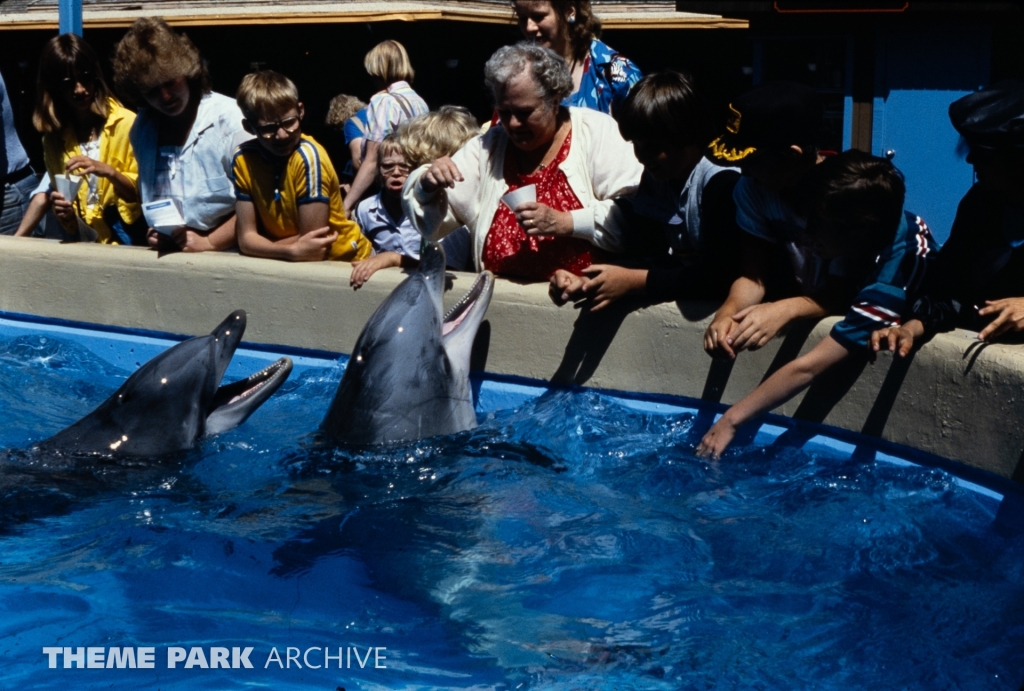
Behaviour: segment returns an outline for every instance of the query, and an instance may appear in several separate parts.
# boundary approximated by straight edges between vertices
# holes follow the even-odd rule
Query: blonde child
[[[360,203],[356,213],[356,217],[364,233],[371,241],[377,254],[355,266],[351,280],[352,286],[358,290],[378,269],[395,266],[412,267],[418,262],[421,236],[412,226],[401,207],[401,191],[411,169],[430,163],[437,158],[454,153],[468,140],[479,133],[479,125],[467,109],[457,106],[443,106],[436,111],[425,114],[404,124],[396,134],[388,137],[381,143],[378,173],[381,183],[381,193]],[[451,261],[461,251],[455,241],[460,236],[458,230],[442,242],[449,257],[449,267],[461,268]],[[468,255],[468,233],[463,253]]]
[[[364,235],[373,246],[374,256],[355,263],[349,282],[357,290],[377,271],[383,268],[402,266],[408,268],[418,264],[421,237],[404,214],[401,203],[401,192],[411,169],[404,155],[395,135],[388,135],[378,146],[377,166],[380,191],[375,195],[360,202],[356,211],[356,219]]]
[[[479,124],[466,107],[446,105],[433,112],[409,122],[399,130],[399,141],[413,169],[430,164],[436,159],[454,154],[468,141],[482,133]],[[469,231],[464,225],[443,238],[440,243],[445,250],[448,268],[461,271],[474,271]]]
[[[325,122],[335,135],[344,139],[345,148],[344,153],[347,159],[343,168],[339,173],[343,195],[347,195],[360,162],[361,144],[365,134],[366,125],[364,121],[367,105],[356,96],[340,93],[331,100]]]
[[[243,254],[294,261],[340,260],[355,261],[369,256],[371,247],[357,225],[346,216],[337,175],[324,149],[314,140],[300,131],[304,110],[295,85],[289,79],[273,71],[263,71],[246,75],[238,89],[237,101],[244,117],[243,126],[257,138],[238,147],[234,155],[233,173],[236,195],[237,231],[239,248]]]

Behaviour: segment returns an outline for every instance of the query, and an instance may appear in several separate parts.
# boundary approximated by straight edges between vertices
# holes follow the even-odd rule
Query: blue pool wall
[[[988,472],[916,450],[843,430],[769,414],[747,430],[740,442],[751,442],[759,446],[798,446],[805,451],[837,461],[853,458],[894,465],[922,465],[950,471],[955,482],[966,489],[1001,503],[1005,499],[1013,504],[1005,509],[1024,519],[1024,487]],[[74,343],[127,374],[189,336],[114,327],[104,327],[30,315],[0,314],[0,342],[22,338],[55,340]],[[247,376],[285,354],[291,358],[298,377],[307,368],[337,367],[340,375],[349,360],[346,354],[247,343],[243,342],[225,375],[225,383]],[[516,409],[540,397],[565,388],[544,382],[478,372],[473,375],[473,392],[478,415]],[[604,396],[617,404],[633,410],[658,415],[693,416],[695,427],[705,428],[718,419],[723,406],[675,396],[642,394],[631,392],[600,391]],[[301,435],[311,430],[297,430]]]
[[[257,348],[294,349],[323,354],[349,353],[366,320],[404,276],[398,269],[381,271],[358,292],[348,287],[349,265],[341,263],[292,264],[223,253],[158,255],[144,248],[71,245],[26,238],[0,237],[0,270],[3,276],[0,311],[8,316],[96,325],[137,333],[194,335],[207,332],[231,311],[242,307],[250,316],[245,340]],[[827,334],[835,318],[796,327],[757,352],[741,354],[734,364],[711,361],[701,348],[702,334],[716,306],[707,304],[626,305],[597,315],[551,304],[544,285],[520,285],[499,279],[474,355],[474,366],[492,378],[527,386],[581,385],[606,391],[699,399],[709,403],[731,404],[747,393],[773,369],[814,345]],[[1007,478],[1023,479],[1020,461],[1024,437],[1024,350],[1021,346],[980,344],[972,333],[960,331],[938,336],[908,360],[896,360],[884,352],[876,364],[852,363],[777,410],[779,414],[900,444]],[[451,304],[468,288],[473,277],[459,274],[445,300]]]

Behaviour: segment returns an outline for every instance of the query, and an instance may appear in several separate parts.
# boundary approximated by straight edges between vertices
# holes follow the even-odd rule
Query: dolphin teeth
[[[485,272],[480,274],[472,286],[443,317],[442,335],[446,335],[455,330],[483,294],[485,287],[490,279],[490,274]]]
[[[259,381],[254,387],[246,389],[240,394],[233,397],[226,405],[230,405],[249,396],[264,387],[266,383],[265,381]],[[248,378],[252,380],[252,377]]]
[[[273,377],[286,366],[283,361],[276,361],[270,365],[233,384],[221,388],[223,394],[236,391],[227,401],[218,405],[225,407],[241,401],[264,388]]]

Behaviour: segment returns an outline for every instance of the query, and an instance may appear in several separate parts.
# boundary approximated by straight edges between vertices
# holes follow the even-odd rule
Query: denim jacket
[[[185,202],[181,211],[187,226],[200,231],[212,230],[234,211],[236,198],[231,177],[234,150],[240,144],[252,138],[242,127],[243,116],[234,99],[216,93],[207,93],[201,100],[194,123],[182,151]],[[138,185],[142,203],[154,201],[152,189],[155,182],[158,151],[158,123],[155,112],[149,108],[142,108],[129,135],[138,163]]]

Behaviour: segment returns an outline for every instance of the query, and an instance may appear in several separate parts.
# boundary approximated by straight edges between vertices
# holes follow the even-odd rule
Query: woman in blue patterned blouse
[[[563,105],[589,108],[610,114],[625,98],[631,86],[641,79],[643,75],[635,64],[609,47],[597,38],[601,27],[599,20],[592,13],[590,0],[512,0],[521,34],[560,54],[569,66],[575,91],[563,101]]]

